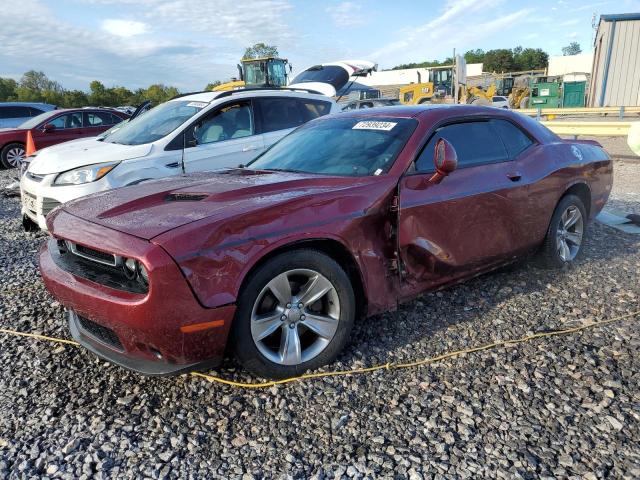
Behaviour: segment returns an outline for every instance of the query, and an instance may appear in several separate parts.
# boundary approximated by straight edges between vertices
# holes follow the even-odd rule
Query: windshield
[[[349,80],[349,73],[342,67],[334,65],[324,66],[319,65],[310,68],[302,72],[293,79],[292,84],[315,82],[326,83],[331,84],[336,90],[340,90]]]
[[[23,129],[30,129],[34,128],[54,115],[55,115],[61,112],[53,109],[53,111],[45,112],[41,114],[31,118],[20,124],[18,128]]]
[[[104,138],[105,142],[115,143],[127,145],[138,145],[152,142],[162,138],[172,132],[190,118],[207,106],[208,102],[199,102],[185,100],[181,101],[168,101],[156,107],[126,123]]]
[[[347,117],[341,116],[319,120],[306,124],[284,138],[248,165],[248,168],[259,170],[278,170],[342,176],[362,176],[379,175],[388,171],[398,154],[417,125],[416,120],[404,118],[381,118]]]
[[[264,64],[259,62],[252,63],[247,63],[244,65],[245,73],[245,83],[248,85],[262,85],[266,84],[266,81],[264,69]]]

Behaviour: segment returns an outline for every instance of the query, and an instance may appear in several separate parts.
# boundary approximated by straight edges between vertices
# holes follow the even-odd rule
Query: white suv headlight
[[[109,163],[103,163],[86,166],[61,173],[56,177],[53,183],[55,185],[75,185],[89,183],[100,179],[110,172],[119,162],[113,162]]]

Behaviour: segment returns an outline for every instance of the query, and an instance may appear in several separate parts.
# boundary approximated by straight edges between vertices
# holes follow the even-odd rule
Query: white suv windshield
[[[170,101],[162,104],[150,110],[146,113],[132,120],[102,139],[102,141],[127,145],[138,145],[152,142],[164,137],[172,132],[186,121],[204,108],[208,103],[185,100],[183,101]]]

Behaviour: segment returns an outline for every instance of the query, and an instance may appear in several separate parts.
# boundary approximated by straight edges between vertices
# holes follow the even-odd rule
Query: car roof
[[[55,109],[56,105],[40,102],[0,102],[0,107],[3,106],[25,106],[42,107],[46,108]]]
[[[233,97],[236,98],[249,98],[259,96],[277,96],[290,97],[315,98],[326,101],[333,101],[332,99],[319,93],[302,89],[272,88],[250,88],[225,91],[207,91],[184,94],[173,98],[168,101],[194,101],[210,103],[217,99]]]

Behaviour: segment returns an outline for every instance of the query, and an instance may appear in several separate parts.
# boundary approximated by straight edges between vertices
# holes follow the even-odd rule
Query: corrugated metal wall
[[[601,21],[599,27],[595,45],[594,65],[590,91],[589,106],[640,106],[640,20],[618,20],[614,21]],[[606,84],[604,96],[602,96],[602,90],[606,78]],[[610,59],[608,60],[610,46]],[[612,33],[614,38],[611,43]],[[607,70],[607,60],[609,64]]]

